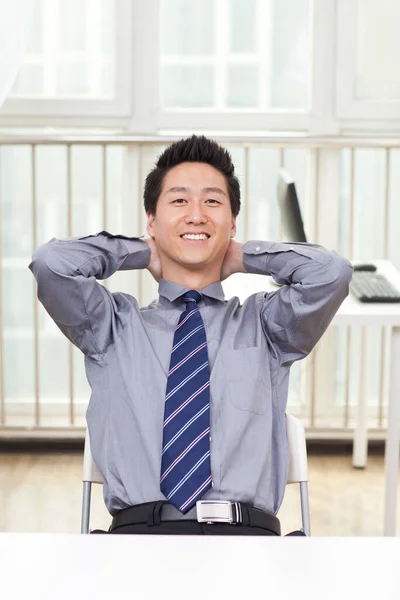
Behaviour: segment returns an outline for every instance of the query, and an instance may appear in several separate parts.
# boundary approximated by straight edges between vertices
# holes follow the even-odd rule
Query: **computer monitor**
[[[308,242],[306,237],[295,185],[292,177],[283,169],[279,170],[277,191],[278,197],[278,201],[280,210],[283,241],[292,242]]]

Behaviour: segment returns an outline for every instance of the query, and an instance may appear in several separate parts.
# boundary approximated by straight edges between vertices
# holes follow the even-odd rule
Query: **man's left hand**
[[[246,273],[246,271],[243,262],[243,257],[242,244],[232,239],[231,238],[230,244],[228,247],[221,270],[221,281],[227,278],[231,275],[239,272]]]

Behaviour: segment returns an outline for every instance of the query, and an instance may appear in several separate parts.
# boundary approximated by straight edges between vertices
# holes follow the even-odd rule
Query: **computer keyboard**
[[[400,292],[382,275],[375,272],[367,271],[354,271],[350,287],[352,293],[360,302],[389,302],[400,302]]]

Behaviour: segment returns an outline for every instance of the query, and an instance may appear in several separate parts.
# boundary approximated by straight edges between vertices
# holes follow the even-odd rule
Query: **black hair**
[[[146,212],[155,215],[157,203],[160,195],[164,178],[170,169],[184,162],[199,162],[208,164],[216,169],[224,175],[226,180],[231,206],[233,216],[237,216],[240,210],[240,184],[234,172],[234,167],[230,153],[214,141],[202,136],[192,135],[191,137],[175,142],[168,147],[164,151],[159,157],[155,167],[150,172],[146,177],[144,189],[144,207]]]

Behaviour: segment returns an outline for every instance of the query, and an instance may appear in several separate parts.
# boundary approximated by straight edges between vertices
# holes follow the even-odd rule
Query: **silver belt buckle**
[[[233,517],[232,502],[228,501],[200,500],[196,502],[197,516],[197,521],[200,523],[205,523],[209,524],[216,523],[233,523],[234,521]]]

